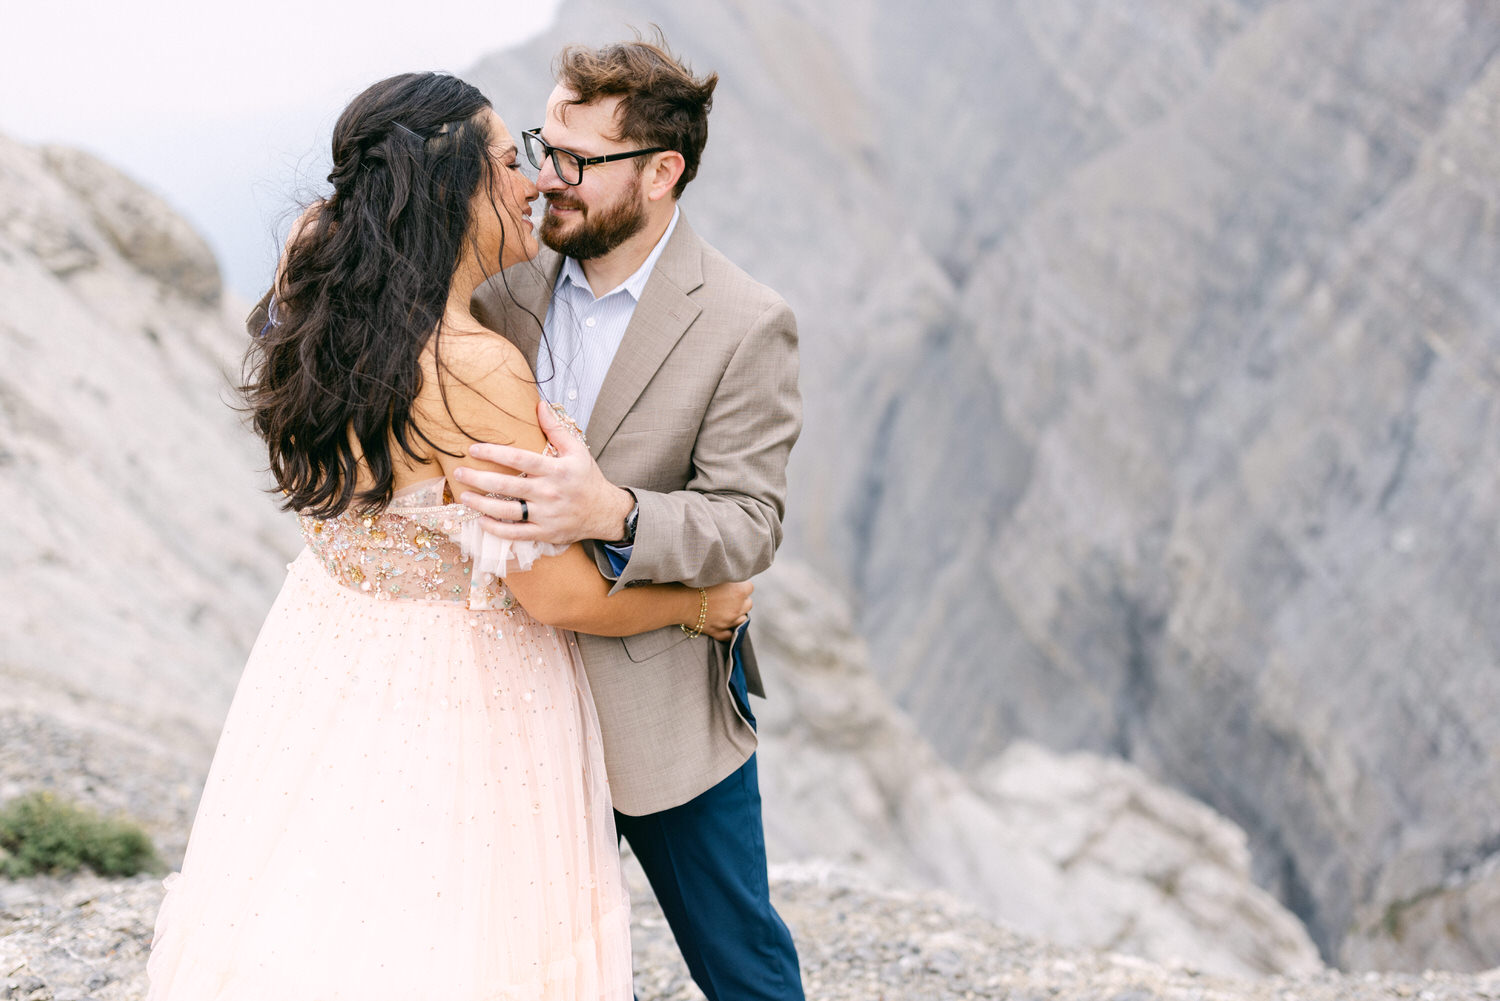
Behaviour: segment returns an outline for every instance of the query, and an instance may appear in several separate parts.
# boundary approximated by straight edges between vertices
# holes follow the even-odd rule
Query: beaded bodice
[[[516,601],[502,579],[507,569],[528,569],[538,556],[557,554],[565,548],[538,543],[508,543],[482,532],[478,512],[447,500],[446,481],[441,477],[411,485],[394,495],[388,507],[377,515],[362,515],[350,510],[330,520],[299,516],[302,537],[333,580],[343,586],[378,599],[461,603],[472,609],[511,609]]]
[[[350,510],[330,520],[299,516],[303,538],[334,580],[346,587],[383,599],[474,603],[476,597],[483,603],[477,607],[509,607],[513,602],[501,579],[490,573],[481,594],[476,594],[473,562],[460,543],[463,526],[478,519],[478,514],[460,504],[446,503],[445,480],[440,477],[411,486],[395,495],[385,510],[376,515],[362,515]]]
[[[451,501],[442,476],[403,487],[380,514],[364,515],[348,510],[332,519],[298,516],[303,538],[331,576],[340,585],[385,600],[460,602],[474,609],[511,609],[516,601],[502,580],[508,569],[528,570],[538,556],[555,555],[567,548],[544,543],[504,541],[482,531],[478,512]],[[563,408],[554,404],[553,411],[580,441],[584,434]],[[550,444],[544,453],[556,455]]]

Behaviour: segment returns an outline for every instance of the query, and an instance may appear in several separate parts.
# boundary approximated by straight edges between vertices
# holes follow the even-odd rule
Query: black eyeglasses
[[[567,150],[552,146],[541,139],[540,127],[524,131],[522,135],[527,157],[533,167],[540,170],[544,161],[550,157],[554,169],[560,180],[569,185],[581,184],[584,167],[632,158],[668,150],[664,147],[654,147],[587,158]]]

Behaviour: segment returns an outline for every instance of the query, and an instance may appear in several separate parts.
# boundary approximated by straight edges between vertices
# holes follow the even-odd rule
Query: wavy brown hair
[[[668,48],[664,36],[657,28],[652,41],[642,38],[598,48],[576,45],[565,47],[554,60],[554,78],[579,96],[572,104],[589,104],[602,98],[619,96],[619,134],[612,139],[637,141],[643,146],[659,146],[682,154],[686,167],[674,188],[672,197],[679,198],[686,186],[696,175],[708,135],[708,118],[718,77],[714,72],[699,78]]]
[[[332,193],[309,209],[289,244],[273,288],[274,321],[248,348],[242,392],[254,428],[267,444],[271,471],[285,496],[284,507],[317,517],[335,517],[353,505],[364,512],[382,509],[393,495],[393,447],[420,461],[417,442],[436,448],[413,420],[412,407],[422,384],[421,353],[439,333],[453,275],[472,233],[471,200],[482,183],[488,191],[493,167],[486,124],[476,117],[491,104],[474,86],[447,74],[423,73],[394,76],[376,83],[357,96],[340,115],[333,132]],[[356,490],[361,462],[372,482]]]

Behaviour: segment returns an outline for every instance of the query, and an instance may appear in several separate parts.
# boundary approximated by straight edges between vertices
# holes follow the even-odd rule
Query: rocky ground
[[[1052,947],[1008,931],[944,895],[884,891],[837,867],[803,865],[777,868],[772,877],[777,905],[797,936],[809,1001],[937,1001],[941,999],[1010,999],[1034,1001],[1371,1001],[1378,999],[1457,1001],[1500,998],[1500,971],[1475,976],[1442,973],[1344,975],[1332,971],[1309,977],[1232,980],[1109,953]],[[162,893],[157,876],[112,880],[88,877],[0,882],[0,997],[8,1001],[133,1001],[145,995],[144,969],[153,919]],[[641,1001],[687,1001],[704,997],[689,981],[655,901],[637,888],[635,912],[636,988]]]

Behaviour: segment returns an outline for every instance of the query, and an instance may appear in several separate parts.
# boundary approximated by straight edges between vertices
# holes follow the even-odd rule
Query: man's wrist
[[[634,494],[626,488],[615,487],[615,496],[610,507],[609,520],[600,526],[605,530],[597,537],[602,541],[614,544],[625,544],[634,541],[632,537],[633,533],[627,530],[626,522],[636,510],[637,500]]]

